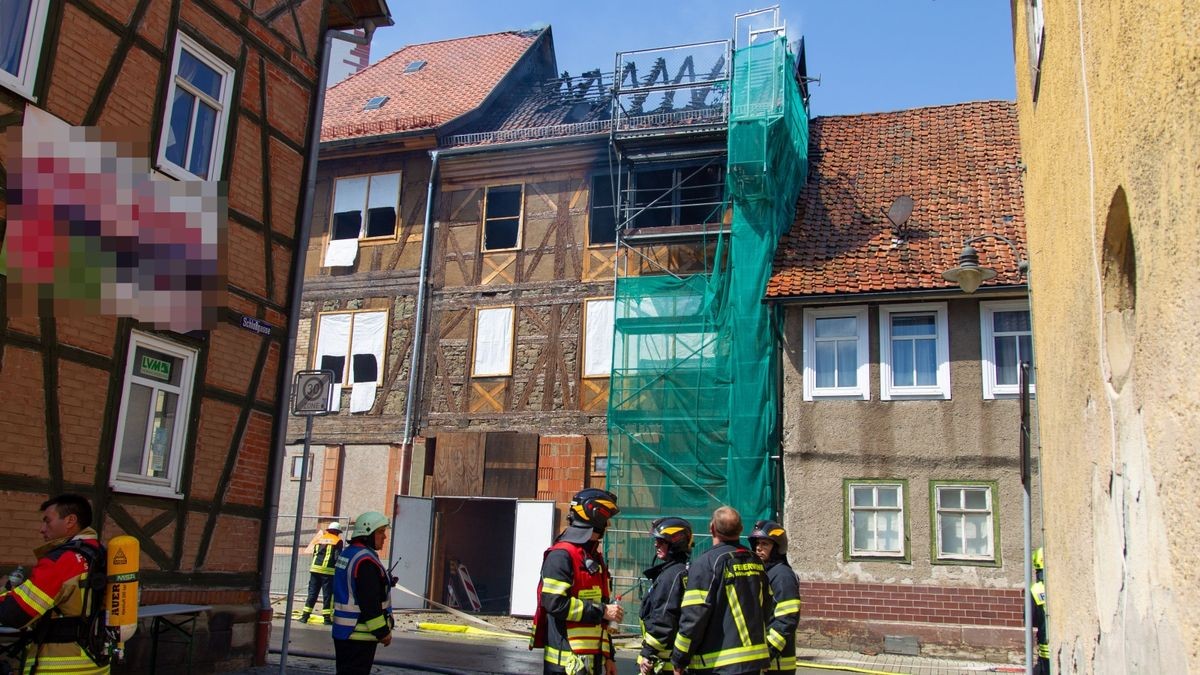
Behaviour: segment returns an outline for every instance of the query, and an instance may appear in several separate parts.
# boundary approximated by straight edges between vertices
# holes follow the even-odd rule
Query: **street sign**
[[[297,371],[293,385],[293,415],[322,415],[331,412],[334,380],[334,373],[330,370]]]

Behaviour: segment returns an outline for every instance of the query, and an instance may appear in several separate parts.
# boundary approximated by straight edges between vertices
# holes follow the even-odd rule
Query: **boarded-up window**
[[[478,309],[476,315],[473,364],[471,373],[475,377],[504,376],[512,375],[513,342],[515,329],[514,322],[515,311],[513,307],[503,307]]]
[[[614,300],[609,299],[590,299],[585,301],[583,362],[582,377],[608,377],[611,371],[614,322]]]
[[[401,184],[399,172],[366,176],[360,176],[336,179],[334,206],[330,234],[332,240],[387,237],[394,236],[397,226]]]
[[[372,312],[341,312],[320,314],[317,339],[313,362],[313,368],[332,370],[335,376],[334,410],[338,410],[341,386],[358,385],[364,389],[352,403],[351,412],[361,412],[368,408],[373,400],[377,385],[381,383],[388,322],[388,312],[384,311]]]

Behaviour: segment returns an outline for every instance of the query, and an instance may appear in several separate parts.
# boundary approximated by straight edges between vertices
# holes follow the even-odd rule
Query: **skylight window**
[[[379,96],[370,98],[362,110],[375,110],[380,108],[388,101],[389,97],[387,96]]]
[[[422,60],[415,60],[409,63],[408,63],[403,72],[407,74],[408,73],[413,73],[418,71],[426,65],[426,61]]]

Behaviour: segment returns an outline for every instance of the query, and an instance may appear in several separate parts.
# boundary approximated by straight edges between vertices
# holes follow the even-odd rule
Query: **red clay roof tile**
[[[475,36],[407,46],[330,88],[326,95],[321,141],[330,141],[436,127],[476,108],[535,42],[543,32],[514,31]],[[388,101],[378,110],[362,110],[368,99],[387,95]],[[427,63],[413,73],[403,73],[408,64],[419,60]]]
[[[956,285],[941,278],[941,272],[955,266],[965,238],[991,232],[1013,239],[1027,257],[1016,107],[1008,101],[985,101],[885,113],[814,118],[810,125],[810,177],[799,198],[795,223],[779,244],[765,296],[773,299],[855,293],[949,289]],[[987,286],[1021,284],[1010,247],[992,238],[975,244],[981,263],[1000,272]],[[895,232],[885,213],[896,197],[908,195],[915,201],[912,214],[904,229]]]

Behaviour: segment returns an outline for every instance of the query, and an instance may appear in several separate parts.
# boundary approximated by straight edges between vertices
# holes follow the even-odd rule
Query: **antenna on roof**
[[[912,213],[914,205],[914,201],[911,196],[903,195],[895,199],[885,213],[888,219],[892,224],[894,233],[898,238],[902,238],[906,231],[906,225]]]

